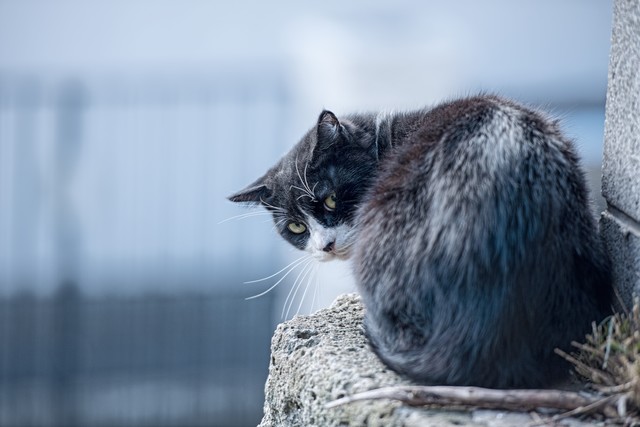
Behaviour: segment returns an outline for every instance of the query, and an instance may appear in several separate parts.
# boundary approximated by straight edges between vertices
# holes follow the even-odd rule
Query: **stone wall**
[[[630,306],[634,294],[640,296],[640,0],[615,0],[611,52],[609,69],[606,114],[602,188],[608,206],[601,219],[601,228],[607,249],[612,257],[614,282],[625,304]]]

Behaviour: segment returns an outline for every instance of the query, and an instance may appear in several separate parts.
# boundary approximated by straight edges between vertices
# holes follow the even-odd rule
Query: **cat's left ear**
[[[264,181],[264,176],[242,190],[228,197],[228,200],[238,203],[260,203],[264,200],[269,197],[269,191]]]
[[[334,113],[328,110],[323,110],[320,115],[318,119],[317,129],[318,131],[318,137],[324,139],[332,139],[339,135],[341,130],[342,126],[337,118]]]

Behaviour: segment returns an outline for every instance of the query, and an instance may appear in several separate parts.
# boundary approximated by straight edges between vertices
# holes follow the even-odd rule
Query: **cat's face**
[[[347,119],[339,121],[333,113],[324,110],[317,123],[302,139],[298,144],[264,175],[247,188],[229,197],[230,201],[260,204],[272,212],[275,226],[282,237],[296,247],[309,252],[318,260],[345,259],[350,256],[350,249],[356,238],[356,225],[354,221],[357,208],[368,187],[375,170],[377,153],[374,130],[367,128],[364,122],[359,124]]]

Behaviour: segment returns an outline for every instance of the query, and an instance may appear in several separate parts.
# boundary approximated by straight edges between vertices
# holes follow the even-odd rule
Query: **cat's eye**
[[[287,227],[292,233],[297,234],[301,234],[305,232],[306,230],[306,226],[302,223],[290,222],[287,226]]]
[[[324,203],[325,208],[330,211],[332,211],[336,209],[336,193],[332,192],[329,196],[325,198]]]

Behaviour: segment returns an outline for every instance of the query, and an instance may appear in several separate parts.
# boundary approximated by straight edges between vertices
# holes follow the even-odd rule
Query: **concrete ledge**
[[[401,384],[403,379],[386,369],[373,353],[369,351],[362,327],[363,310],[358,297],[354,295],[347,295],[337,299],[331,307],[320,311],[312,316],[298,316],[287,322],[279,325],[272,339],[272,354],[265,394],[264,417],[260,426],[299,426],[366,425],[372,426],[399,425],[393,413],[397,405],[380,402],[327,410],[323,406],[330,401],[353,393],[377,387]]]
[[[387,401],[358,402],[331,409],[324,407],[328,402],[344,396],[380,387],[413,384],[385,367],[370,349],[362,329],[363,311],[359,296],[354,294],[340,296],[330,308],[322,310],[311,316],[299,316],[278,326],[272,340],[272,352],[268,378],[265,389],[264,417],[259,427],[282,426],[327,427],[331,426],[412,427],[422,426],[443,427],[464,426],[487,427],[502,427],[523,426],[533,421],[529,414],[499,411],[479,410],[469,412],[450,410],[431,410],[404,406],[398,403]],[[593,425],[573,419],[568,419],[555,425],[576,427]]]

